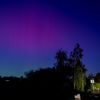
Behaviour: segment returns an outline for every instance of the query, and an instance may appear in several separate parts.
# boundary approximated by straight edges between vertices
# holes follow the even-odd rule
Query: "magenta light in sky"
[[[5,74],[6,73],[7,75],[13,73],[14,75],[18,75],[23,72],[32,69],[41,67],[45,67],[52,66],[54,62],[54,55],[58,49],[62,48],[65,50],[71,51],[72,50],[75,43],[79,42],[84,50],[84,63],[87,64],[88,68],[90,67],[90,69],[96,65],[97,67],[96,69],[100,69],[98,67],[100,64],[99,62],[98,64],[99,58],[98,54],[100,50],[99,45],[99,36],[98,32],[94,31],[93,30],[92,28],[88,27],[88,23],[84,24],[83,18],[85,20],[86,20],[84,16],[85,15],[87,16],[85,12],[87,11],[87,10],[80,8],[79,12],[74,11],[73,6],[72,7],[72,11],[70,6],[65,6],[66,2],[62,3],[65,1],[58,1],[58,4],[53,1],[52,0],[52,3],[45,2],[47,1],[41,3],[39,0],[36,3],[29,0],[29,1],[25,0],[25,2],[16,3],[14,2],[6,4],[2,4],[0,11],[0,62],[0,66],[4,67],[0,67],[1,73],[1,74]],[[79,17],[77,20],[77,16]],[[84,15],[80,15],[83,14],[84,13]],[[60,5],[62,4],[63,6]],[[83,7],[85,6],[80,6]],[[78,20],[80,19],[81,21]],[[87,60],[90,59],[89,61]]]
[[[35,6],[35,12],[34,9],[27,8],[19,8],[21,9],[17,11],[13,9],[12,9],[5,11],[3,11],[2,16],[4,16],[3,25],[3,29],[1,29],[2,33],[5,33],[0,35],[2,35],[1,42],[3,41],[6,44],[3,44],[9,46],[9,49],[15,49],[17,51],[24,50],[24,52],[28,50],[29,52],[33,52],[35,49],[36,51],[44,48],[44,50],[49,49],[56,48],[56,46],[61,47],[65,44],[66,40],[68,40],[70,34],[69,33],[72,27],[70,26],[71,22],[70,19],[61,19],[63,16],[56,12],[48,9],[46,10],[47,9],[36,8]],[[67,35],[66,37],[62,35],[62,34],[66,32],[67,30]],[[65,22],[66,20],[66,24]]]

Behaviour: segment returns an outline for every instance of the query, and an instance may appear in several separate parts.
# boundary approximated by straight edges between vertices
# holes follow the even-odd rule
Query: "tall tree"
[[[84,91],[85,85],[85,80],[86,82],[85,77],[86,70],[84,65],[82,64],[83,50],[80,46],[81,45],[77,44],[76,45],[74,49],[71,53],[71,58],[70,58],[72,62],[71,61],[71,65],[73,68],[73,77],[74,85],[74,89],[80,91]]]

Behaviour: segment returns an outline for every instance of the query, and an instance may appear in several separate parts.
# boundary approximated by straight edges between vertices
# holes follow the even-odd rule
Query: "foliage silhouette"
[[[77,44],[76,45],[74,49],[71,53],[70,57],[71,61],[71,65],[73,68],[73,77],[74,89],[78,90],[76,91],[82,91],[80,92],[84,91],[86,82],[86,78],[85,73],[86,72],[85,65],[83,65],[82,61],[83,53],[83,49],[79,46],[81,45]]]
[[[67,60],[67,56],[65,51],[61,51],[63,50],[61,48],[56,54],[55,59],[56,57],[57,62],[56,63],[56,67],[57,69],[61,68],[65,66],[65,61]]]
[[[69,100],[74,100],[74,94],[78,91],[83,91],[88,88],[88,87],[90,83],[89,82],[89,78],[85,76],[86,70],[85,65],[83,65],[82,60],[83,54],[83,50],[81,49],[79,44],[76,44],[75,48],[74,49],[71,53],[69,57],[66,53],[66,52],[61,49],[57,52],[55,56],[56,62],[55,66],[51,68],[40,69],[35,71],[32,70],[28,72],[26,72],[24,76],[18,77],[12,77],[14,76],[6,77],[0,77],[0,90],[2,93],[0,94],[4,94],[7,95],[7,94],[12,97],[12,93],[16,98],[19,97],[18,99],[20,99],[20,97],[23,97],[24,100],[27,96],[29,100],[30,99],[39,99],[40,96],[41,98],[46,100],[50,99]],[[88,85],[85,86],[85,82],[89,84]],[[75,83],[75,88],[74,86]]]

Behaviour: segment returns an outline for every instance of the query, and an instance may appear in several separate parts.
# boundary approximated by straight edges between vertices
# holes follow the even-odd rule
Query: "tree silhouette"
[[[55,59],[56,57],[57,62],[56,63],[56,68],[60,70],[61,68],[65,66],[65,61],[66,63],[67,57],[66,52],[61,49],[56,53]]]
[[[73,74],[74,88],[75,89],[79,91],[84,91],[85,86],[86,82],[85,77],[86,79],[85,74],[86,70],[84,65],[82,63],[83,51],[82,47],[81,49],[79,44],[76,44],[75,48],[74,49],[71,53],[71,61],[72,61],[71,65],[73,68]]]
[[[66,52],[61,49],[56,53],[56,56],[55,57],[57,62],[56,63],[56,70],[58,77],[56,77],[60,80],[58,82],[60,90],[62,93],[59,94],[62,95],[63,98],[67,98],[65,97],[67,96],[71,97],[69,96],[74,97],[72,96],[73,94],[73,86],[71,77],[72,75],[72,67],[70,66],[69,59],[66,53]],[[67,92],[68,95],[66,95]]]

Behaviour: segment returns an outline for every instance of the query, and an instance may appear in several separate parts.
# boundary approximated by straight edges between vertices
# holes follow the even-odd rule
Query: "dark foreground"
[[[100,94],[96,94],[88,93],[82,93],[81,96],[81,100],[100,100]]]
[[[6,100],[12,100],[10,99],[15,100],[15,99],[19,100],[21,99],[23,100],[27,98],[27,100],[51,100],[55,99],[56,100],[56,99],[61,100],[73,100],[74,98],[73,84],[71,80],[68,78],[62,78],[65,76],[59,73],[54,74],[56,73],[54,72],[49,71],[47,72],[48,71],[43,71],[43,73],[38,72],[32,75],[32,74],[28,76],[26,77],[28,78],[22,78],[24,77],[19,78],[13,77],[8,77],[0,78],[0,97],[4,99],[1,100],[5,100],[5,98],[7,98]]]
[[[54,90],[50,90],[44,89],[40,88],[42,89],[38,89],[30,88],[32,89],[26,88],[28,89],[23,88],[25,89],[21,89],[17,88],[19,89],[1,89],[0,97],[4,99],[1,100],[7,99],[6,98],[10,100],[12,99],[12,100],[16,99],[19,100],[23,98],[24,99],[28,98],[28,100],[39,100],[37,99],[42,100],[51,100],[55,99],[56,100],[56,99],[61,100],[73,100],[74,99],[72,94],[66,92],[66,95],[64,92],[60,93],[58,93],[59,91],[58,92]]]

